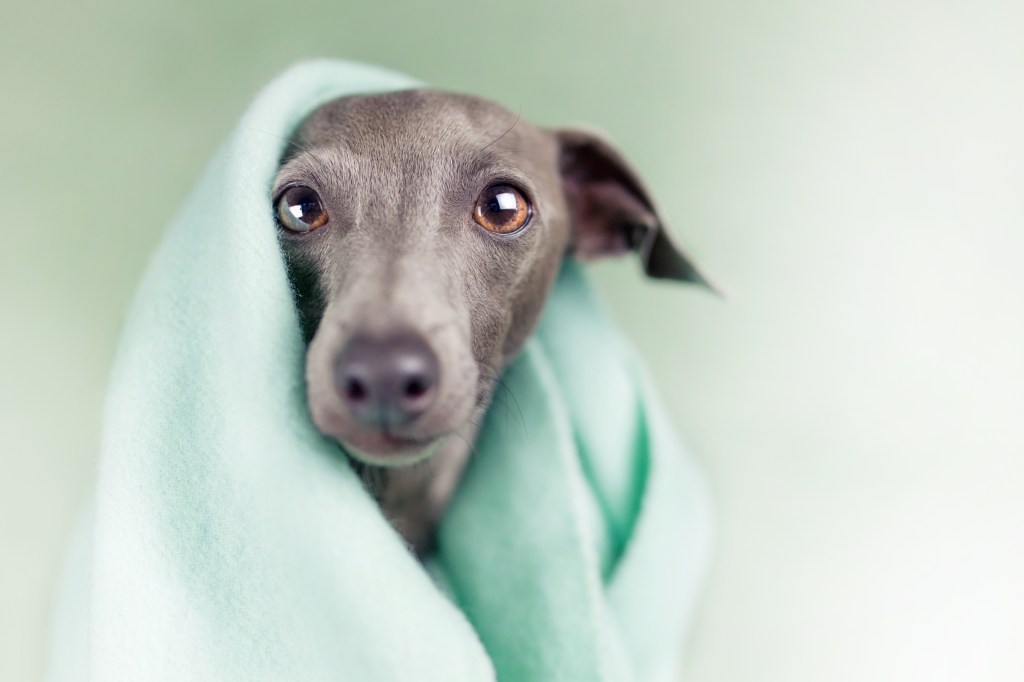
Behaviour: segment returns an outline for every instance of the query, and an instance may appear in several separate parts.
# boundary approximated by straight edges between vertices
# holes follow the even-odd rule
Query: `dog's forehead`
[[[550,141],[546,132],[522,120],[518,113],[493,101],[470,95],[433,90],[406,90],[382,94],[345,97],[325,104],[304,121],[297,134],[298,142],[305,146],[339,148],[360,155],[396,154],[471,154],[488,150],[510,157],[527,156]]]

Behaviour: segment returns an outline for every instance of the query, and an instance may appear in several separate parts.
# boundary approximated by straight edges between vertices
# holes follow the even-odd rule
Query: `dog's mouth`
[[[337,438],[344,450],[352,457],[366,464],[382,467],[401,467],[417,463],[431,457],[444,442],[450,434],[444,433],[426,437],[414,437],[395,433],[386,429],[372,431],[368,430]]]

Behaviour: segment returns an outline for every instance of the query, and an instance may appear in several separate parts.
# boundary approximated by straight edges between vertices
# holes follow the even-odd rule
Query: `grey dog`
[[[282,247],[307,343],[306,372],[309,411],[317,428],[340,443],[393,526],[420,557],[431,551],[436,527],[466,465],[479,424],[503,371],[533,330],[565,255],[586,259],[637,251],[648,276],[710,285],[691,259],[673,243],[636,173],[601,135],[581,130],[551,130],[528,124],[507,108],[481,98],[431,90],[410,90],[386,94],[342,97],[317,108],[295,131],[271,193]]]

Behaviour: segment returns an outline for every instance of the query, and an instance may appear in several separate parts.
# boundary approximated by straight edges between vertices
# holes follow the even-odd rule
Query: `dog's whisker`
[[[505,393],[506,411],[508,411],[508,397],[511,397],[517,409],[524,432],[529,437],[529,432],[525,420],[520,403],[512,390],[504,380],[499,377],[496,368],[485,363],[480,363],[482,368],[490,371],[493,374],[485,375],[486,378],[502,389]],[[506,434],[507,432],[507,418],[506,420]]]
[[[473,442],[457,429],[452,431],[452,434],[458,436],[469,448],[471,457],[476,455],[475,443]]]
[[[514,129],[520,121],[521,117],[521,107],[518,112],[515,120],[513,124],[499,136],[497,138],[480,149],[481,152],[485,150],[498,142]]]
[[[529,436],[528,428],[527,428],[522,410],[518,400],[514,393],[511,389],[504,381],[498,380],[499,385],[503,388],[506,394],[511,397],[516,406],[525,435]]]
[[[253,127],[249,127],[250,131],[261,133],[281,140],[303,152],[309,153],[313,152],[312,148],[304,146],[297,142],[272,132]]]

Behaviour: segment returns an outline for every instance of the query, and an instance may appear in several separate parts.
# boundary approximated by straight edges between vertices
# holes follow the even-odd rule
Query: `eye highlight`
[[[329,216],[316,191],[309,187],[300,185],[287,188],[277,201],[276,211],[279,224],[287,230],[298,233],[305,233],[319,228],[328,223]]]
[[[497,184],[489,187],[482,192],[477,200],[473,212],[474,221],[489,231],[499,234],[511,234],[521,229],[528,221],[532,213],[532,207],[520,191],[511,185],[503,184]]]

